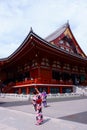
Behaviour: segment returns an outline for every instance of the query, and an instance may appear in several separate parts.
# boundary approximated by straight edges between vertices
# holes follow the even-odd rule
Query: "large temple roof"
[[[14,53],[12,53],[9,57],[1,59],[0,58],[1,63],[3,60],[3,62],[8,61],[13,61],[17,56],[17,59],[19,55],[20,56],[24,53],[28,52],[30,51],[26,51],[30,48],[32,48],[34,40],[36,39],[38,46],[42,47],[41,48],[45,47],[46,49],[49,48],[51,52],[51,49],[53,49],[56,51],[54,52],[59,51],[60,51],[66,54],[68,54],[76,57],[82,59],[86,59],[86,56],[80,47],[72,33],[71,29],[70,28],[69,23],[64,24],[62,27],[59,28],[54,32],[50,35],[44,39],[40,37],[36,34],[33,32],[32,28],[31,28],[29,33],[25,39],[22,43]],[[69,51],[67,51],[67,47],[64,51],[64,48],[59,46],[59,44],[61,45],[63,44],[59,43],[60,41],[61,40],[66,40],[64,41],[68,40],[68,42],[69,46],[68,44],[69,49],[72,49],[72,51],[75,50],[74,53],[72,53]],[[64,42],[64,46],[65,48],[65,44]]]
[[[85,58],[86,58],[86,55],[85,54],[79,45],[74,36],[70,27],[69,23],[68,22],[62,26],[55,31],[47,37],[45,39],[46,41],[51,43],[55,45],[60,48],[62,48],[62,50],[66,50],[70,52],[71,49],[71,52],[76,53],[74,54],[79,55]]]

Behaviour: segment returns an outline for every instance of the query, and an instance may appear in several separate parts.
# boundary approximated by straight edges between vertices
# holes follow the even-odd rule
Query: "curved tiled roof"
[[[69,23],[64,24],[62,27],[59,28],[54,32],[50,35],[44,39],[40,37],[36,34],[33,32],[32,27],[29,33],[25,39],[15,52],[12,53],[9,57],[0,59],[0,61],[5,61],[10,59],[16,55],[18,53],[20,53],[20,50],[23,49],[23,48],[26,44],[30,37],[33,36],[35,37],[43,43],[46,43],[43,45],[48,45],[48,46],[56,49],[64,52],[65,53],[69,53],[69,54],[77,57],[83,59],[83,57],[75,54],[70,54],[70,53],[65,51],[58,47],[54,44],[50,44],[51,41],[54,40],[64,33],[69,26]]]

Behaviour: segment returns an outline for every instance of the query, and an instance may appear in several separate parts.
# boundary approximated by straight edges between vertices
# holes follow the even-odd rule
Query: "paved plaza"
[[[28,101],[19,101],[11,99],[4,98],[0,98],[0,130],[31,130],[29,129],[36,130],[56,130],[87,130],[87,97],[83,96],[79,96],[81,97],[63,98],[59,98],[49,99],[48,102],[48,106],[45,108],[43,108],[44,121],[42,125],[37,126],[35,125],[36,121],[35,120],[35,116],[36,116],[32,105],[30,100]]]

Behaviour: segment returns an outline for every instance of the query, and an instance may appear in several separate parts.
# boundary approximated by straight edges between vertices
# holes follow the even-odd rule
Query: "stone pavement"
[[[0,130],[31,130],[29,129],[36,130],[54,130],[52,129],[59,130],[87,130],[87,97],[83,98],[84,97],[80,97],[78,98],[74,97],[75,100],[73,100],[73,98],[69,100],[70,99],[62,99],[64,100],[58,99],[51,99],[50,103],[48,100],[48,107],[44,108],[43,109],[44,121],[42,125],[38,126],[35,125],[36,121],[35,120],[35,113],[32,104],[31,105],[30,101],[24,101],[22,102],[9,99],[6,99],[0,98]]]

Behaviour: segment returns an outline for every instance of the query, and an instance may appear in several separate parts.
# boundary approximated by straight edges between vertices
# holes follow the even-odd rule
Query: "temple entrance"
[[[26,88],[22,88],[21,91],[22,94],[26,94]]]
[[[71,93],[72,92],[72,88],[64,87],[66,88],[62,88],[62,93]]]
[[[50,93],[54,94],[59,93],[60,93],[59,88],[57,88],[51,87],[50,89]]]

